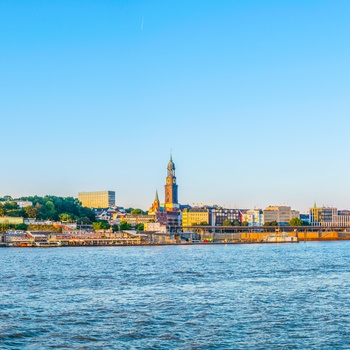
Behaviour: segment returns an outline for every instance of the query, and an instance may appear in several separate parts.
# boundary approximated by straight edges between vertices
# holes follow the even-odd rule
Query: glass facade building
[[[97,191],[95,192],[82,192],[78,193],[78,198],[79,200],[82,204],[82,206],[92,208],[107,208],[115,206],[115,191]]]

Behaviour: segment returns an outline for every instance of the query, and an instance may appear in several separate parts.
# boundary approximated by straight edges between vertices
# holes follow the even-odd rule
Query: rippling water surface
[[[188,246],[129,247],[19,249],[0,249],[0,349],[248,349],[350,349],[350,242],[313,242],[295,244],[208,245]]]

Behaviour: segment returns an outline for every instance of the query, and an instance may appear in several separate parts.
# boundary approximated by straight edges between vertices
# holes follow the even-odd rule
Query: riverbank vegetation
[[[71,197],[43,196],[45,197],[32,196],[18,198],[15,202],[11,197],[7,196],[0,199],[0,216],[20,217],[48,221],[60,221],[70,223],[75,222],[83,224],[90,224],[95,221],[95,213],[89,208],[82,206],[78,199]],[[24,208],[20,208],[16,201],[29,201],[33,204]]]

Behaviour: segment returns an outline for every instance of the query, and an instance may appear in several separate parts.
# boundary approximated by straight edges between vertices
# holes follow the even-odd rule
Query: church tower
[[[156,193],[155,198],[151,207],[148,212],[148,215],[156,215],[160,210],[160,203],[158,195],[158,191],[156,191]]]
[[[178,211],[179,207],[178,198],[178,186],[176,183],[175,169],[175,165],[172,159],[172,153],[170,156],[170,160],[167,167],[167,173],[165,189],[165,207],[166,211]]]

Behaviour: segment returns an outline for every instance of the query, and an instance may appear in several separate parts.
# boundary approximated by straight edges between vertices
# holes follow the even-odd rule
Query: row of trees
[[[90,208],[82,207],[81,203],[76,199],[72,197],[64,197],[50,196],[40,197],[38,196],[22,197],[18,199],[20,200],[33,202],[33,206],[28,206],[24,208],[20,208],[15,201],[7,196],[2,199],[7,201],[0,204],[0,216],[20,217],[54,221],[73,222],[88,224],[90,224],[95,221],[95,214]]]
[[[14,224],[10,224],[6,222],[0,225],[0,232],[6,232],[8,230],[13,230],[24,231],[28,230],[28,225],[24,224],[26,223]]]
[[[146,211],[144,211],[139,208],[128,208],[124,210],[126,211],[125,212],[130,214],[133,215],[146,215],[149,213]]]
[[[292,226],[309,226],[309,223],[308,223],[304,221],[299,218],[295,217],[296,218],[292,218],[289,222],[289,225]],[[278,222],[276,221],[272,221],[268,222],[265,222],[263,226],[279,226]]]

